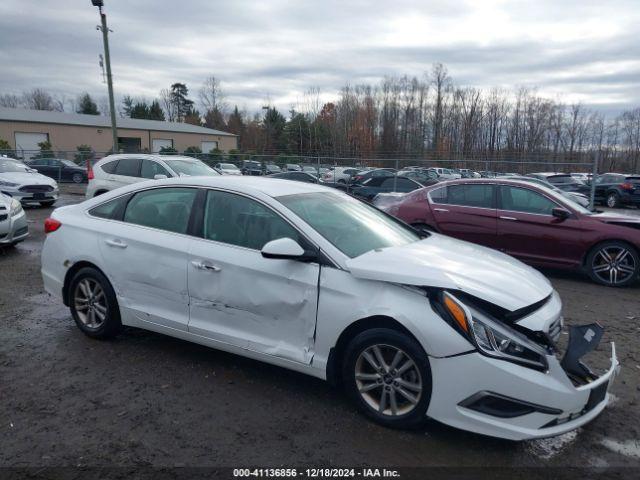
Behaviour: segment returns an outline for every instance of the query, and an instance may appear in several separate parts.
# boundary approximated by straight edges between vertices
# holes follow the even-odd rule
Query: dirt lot
[[[596,467],[624,477],[637,477],[640,471],[640,286],[626,289],[608,289],[594,285],[578,275],[545,271],[563,298],[567,323],[601,322],[606,328],[605,340],[615,340],[623,369],[613,388],[614,402],[599,418],[582,429],[557,438],[519,443],[500,441],[463,432],[432,422],[420,432],[391,431],[371,423],[355,412],[343,395],[323,382],[299,374],[152,333],[130,329],[114,341],[95,341],[84,336],[75,326],[65,306],[44,294],[38,268],[43,235],[42,224],[50,209],[27,209],[31,232],[29,239],[15,248],[0,252],[0,467],[119,466],[131,467],[220,466],[399,466]],[[609,345],[602,345],[595,363],[604,367]],[[78,202],[82,197],[64,194],[59,204]]]

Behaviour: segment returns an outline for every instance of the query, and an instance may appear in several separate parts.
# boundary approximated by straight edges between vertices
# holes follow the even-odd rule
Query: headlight
[[[23,210],[21,203],[15,199],[12,199],[10,205],[10,214],[12,217],[17,215],[21,213]]]
[[[548,366],[545,349],[529,340],[525,336],[468,305],[464,304],[449,292],[441,292],[441,298],[436,300],[437,309],[442,317],[477,348],[480,353],[492,357],[513,362],[532,368],[540,370],[547,370]]]
[[[15,187],[19,185],[19,184],[6,181],[4,181],[0,180],[0,186],[11,187]]]

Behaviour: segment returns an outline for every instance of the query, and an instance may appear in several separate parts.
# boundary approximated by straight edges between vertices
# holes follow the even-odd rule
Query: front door
[[[475,183],[472,184],[459,184],[446,186],[433,190],[429,194],[430,206],[438,228],[444,234],[463,240],[475,243],[492,248],[498,248],[496,211],[495,202],[495,185]]]
[[[188,292],[187,287],[188,241],[187,230],[191,211],[197,192],[195,188],[164,187],[138,192],[130,198],[119,221],[113,222],[112,228],[98,240],[106,272],[118,295],[121,309],[137,321],[148,322],[178,330],[186,331],[188,322]],[[103,208],[109,207],[117,199],[106,203]]]
[[[269,259],[262,256],[260,251],[264,244],[275,239],[288,237],[305,246],[305,241],[294,227],[267,206],[251,198],[227,192],[209,190],[204,203],[201,238],[191,241],[188,270],[190,305],[189,331],[219,341],[262,353],[272,355],[307,364],[312,360],[317,306],[319,264],[291,260]]]
[[[584,245],[582,245],[581,222],[575,216],[564,220],[552,216],[553,208],[565,208],[541,193],[529,188],[501,185],[499,189],[498,234],[501,249],[507,253],[528,263],[560,267],[573,266],[581,262]]]

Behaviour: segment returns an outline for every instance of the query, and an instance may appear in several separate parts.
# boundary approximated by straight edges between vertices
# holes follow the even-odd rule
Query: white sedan
[[[613,346],[611,367],[599,377],[579,372],[578,358],[587,350],[581,332],[572,333],[571,359],[560,365],[555,344],[562,324],[560,299],[544,275],[502,253],[437,234],[422,234],[370,206],[336,190],[312,184],[265,178],[220,176],[175,178],[130,185],[77,205],[58,208],[45,223],[46,239],[42,254],[42,273],[46,290],[67,303],[78,327],[88,336],[102,338],[113,336],[125,325],[140,327],[285,367],[343,385],[357,407],[376,422],[393,427],[414,427],[430,417],[452,426],[492,436],[515,439],[552,436],[575,429],[596,417],[609,402],[608,386],[618,366]],[[595,345],[602,334],[594,324],[586,336]]]
[[[24,203],[38,203],[44,206],[50,206],[54,204],[58,197],[58,186],[55,180],[41,174],[21,162],[17,160],[5,157],[0,157],[0,193],[10,196]]]
[[[18,200],[7,196],[0,193],[0,246],[14,245],[25,239],[28,235],[28,226],[25,214],[21,204]]]

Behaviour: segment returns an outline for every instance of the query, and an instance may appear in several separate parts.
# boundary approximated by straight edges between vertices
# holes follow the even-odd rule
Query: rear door
[[[470,183],[445,186],[430,191],[428,197],[431,209],[439,230],[443,233],[459,239],[472,242],[492,248],[498,248],[497,233],[497,216],[495,196],[495,185],[480,183]]]
[[[528,263],[550,266],[572,266],[581,262],[585,246],[582,241],[581,221],[574,216],[562,221],[551,214],[554,208],[566,208],[539,191],[527,187],[499,185],[497,220],[499,248],[507,253]]]
[[[142,159],[138,158],[121,158],[118,162],[115,168],[114,173],[109,175],[109,180],[111,184],[111,189],[112,189],[128,185],[141,181],[140,175],[142,162]]]
[[[174,329],[186,331],[188,323],[187,259],[189,220],[198,189],[193,188],[175,187],[161,187],[141,191],[131,196],[120,197],[92,210],[90,215],[115,219],[98,241],[105,271],[118,295],[121,309],[134,322],[147,322]]]

